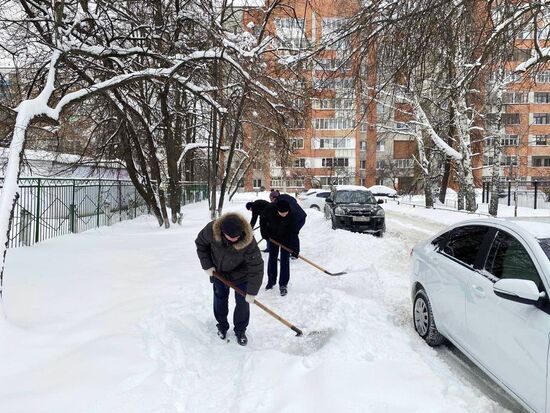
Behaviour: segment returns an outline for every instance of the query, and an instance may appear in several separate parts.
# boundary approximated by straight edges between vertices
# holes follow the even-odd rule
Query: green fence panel
[[[19,178],[19,197],[14,208],[10,231],[9,247],[29,246],[41,241],[62,235],[82,232],[90,229],[108,225],[149,213],[148,207],[130,180],[120,180],[57,178]],[[206,199],[207,184],[203,183],[182,182],[182,205]],[[4,178],[0,176],[0,187],[3,186]],[[198,191],[200,196],[195,196]]]

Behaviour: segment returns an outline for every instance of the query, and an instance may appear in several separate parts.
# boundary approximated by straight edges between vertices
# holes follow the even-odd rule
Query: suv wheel
[[[413,309],[413,317],[415,330],[426,342],[429,346],[437,346],[443,343],[446,339],[438,332],[434,319],[431,304],[426,293],[422,288],[416,294],[414,298]]]
[[[319,206],[315,205],[311,205],[313,206],[309,207],[317,211],[321,211],[320,210]]]

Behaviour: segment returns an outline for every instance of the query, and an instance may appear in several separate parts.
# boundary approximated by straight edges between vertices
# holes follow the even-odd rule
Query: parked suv
[[[331,220],[333,229],[341,228],[355,232],[371,233],[381,237],[385,231],[385,213],[383,209],[379,204],[384,201],[377,201],[371,192],[362,186],[344,185],[338,185],[333,187],[329,196],[325,202],[325,218]]]

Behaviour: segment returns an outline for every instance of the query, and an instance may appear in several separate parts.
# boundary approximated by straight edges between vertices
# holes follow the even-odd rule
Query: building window
[[[518,140],[519,142],[518,135],[505,135],[505,136],[501,138],[501,145],[504,146],[518,146]]]
[[[334,18],[323,18],[322,21],[322,27],[323,35],[327,35],[338,31],[345,27],[347,19],[336,17],[332,17]]]
[[[305,148],[304,147],[304,139],[302,138],[290,138],[289,140],[290,148],[294,150],[301,149]]]
[[[298,178],[286,179],[277,178],[271,180],[271,186],[275,188],[289,187],[292,188],[300,188],[304,186],[304,178],[296,177]]]
[[[319,110],[325,109],[338,110],[354,110],[354,99],[340,98],[338,99],[312,99],[312,108]]]
[[[535,92],[534,95],[534,103],[543,104],[550,103],[550,92]]]
[[[515,125],[520,124],[520,114],[518,113],[504,113],[506,114],[502,114],[501,120],[504,125]]]
[[[535,76],[535,81],[538,83],[550,83],[550,71],[544,71],[537,73]]]
[[[528,94],[524,92],[505,92],[502,96],[502,102],[506,104],[518,104],[527,103],[528,101]]]
[[[517,156],[503,155],[505,156],[501,156],[500,161],[500,165],[503,166],[517,166]]]
[[[353,119],[341,118],[314,118],[312,124],[313,122],[313,128],[319,130],[336,130],[349,129],[353,129],[355,125],[355,121]]]
[[[298,158],[293,160],[293,167],[296,168],[305,168],[305,163],[306,159],[304,158]]]
[[[360,160],[360,169],[365,170],[366,168],[366,160]]]
[[[354,149],[354,140],[350,138],[317,138],[312,141],[314,148],[325,149]]]
[[[398,169],[405,169],[412,168],[413,164],[413,159],[395,159],[393,162],[394,166]]]
[[[367,142],[365,141],[361,141],[359,142],[360,144],[360,150],[362,151],[366,151],[367,149]]]
[[[336,58],[332,59],[326,58],[319,58],[315,60],[316,66],[314,67],[318,70],[329,71],[334,71],[351,70],[351,59],[340,59]]]
[[[253,179],[253,187],[256,188],[260,188],[262,185],[262,179]]]
[[[355,84],[353,78],[335,78],[332,77],[324,79],[314,79],[313,84],[313,89],[325,89],[344,90],[348,90],[350,91],[355,89]]]
[[[544,146],[548,145],[549,139],[550,139],[550,135],[536,135],[535,138],[535,145],[540,146]]]
[[[349,159],[347,158],[322,158],[322,166],[325,167],[329,168],[336,167],[348,167],[349,165]]]
[[[532,160],[532,166],[535,167],[550,167],[550,157],[533,157]]]
[[[376,147],[376,151],[378,152],[382,152],[385,151],[385,141],[383,140],[379,140],[381,141],[377,141]]]
[[[385,161],[383,160],[380,160],[376,161],[376,168],[377,170],[381,170],[385,169]]]
[[[534,124],[539,125],[545,125],[550,124],[550,113],[534,113]]]

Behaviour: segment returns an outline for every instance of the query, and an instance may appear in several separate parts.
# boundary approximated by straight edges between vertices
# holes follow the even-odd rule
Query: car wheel
[[[313,206],[309,207],[315,210],[320,211],[320,210],[319,206],[315,205],[311,205]]]
[[[416,294],[414,298],[413,309],[413,318],[415,330],[426,342],[429,346],[437,346],[443,343],[446,339],[438,332],[434,319],[431,304],[426,293],[422,288]]]
[[[383,231],[379,231],[374,234],[376,236],[374,237],[381,238],[383,237]]]

